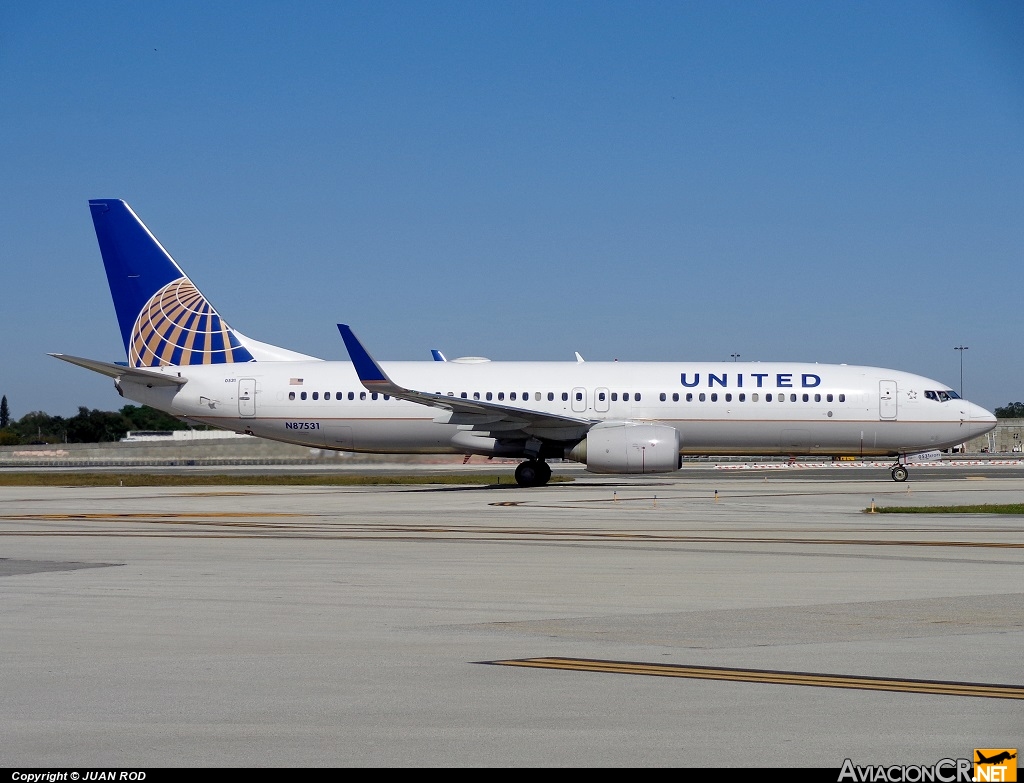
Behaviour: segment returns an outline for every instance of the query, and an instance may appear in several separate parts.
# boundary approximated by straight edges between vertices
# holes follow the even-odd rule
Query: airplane
[[[1008,751],[1003,751],[990,758],[986,758],[979,750],[975,750],[976,754],[978,757],[976,763],[981,764],[990,764],[997,765],[1004,761],[1011,760],[1016,758],[1016,753],[1011,753]]]
[[[550,460],[573,460],[600,474],[665,474],[681,469],[683,455],[819,456],[892,457],[891,478],[905,482],[916,457],[965,442],[995,428],[992,413],[960,397],[945,384],[912,373],[872,367],[805,363],[627,362],[609,361],[505,362],[472,356],[449,360],[377,362],[347,324],[338,324],[350,361],[329,361],[252,339],[229,326],[125,201],[102,198],[89,203],[128,362],[106,362],[63,354],[50,355],[112,378],[119,395],[195,423],[319,449],[396,454],[458,454],[521,459],[514,476],[520,487],[541,486],[551,479]]]

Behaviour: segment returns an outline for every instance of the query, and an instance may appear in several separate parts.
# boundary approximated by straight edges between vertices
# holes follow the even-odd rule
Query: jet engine
[[[663,425],[618,423],[595,426],[580,443],[565,452],[565,458],[585,463],[588,471],[596,473],[617,474],[642,473],[660,473],[678,470],[681,466],[679,434],[676,429]]]

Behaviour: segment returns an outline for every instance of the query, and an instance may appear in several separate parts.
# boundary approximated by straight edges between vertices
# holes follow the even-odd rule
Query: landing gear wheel
[[[550,479],[552,474],[551,468],[547,464],[546,462],[538,462],[538,478],[537,485],[546,485]]]
[[[534,486],[536,483],[537,475],[536,462],[529,461],[519,464],[515,471],[515,478],[518,485],[522,487]]]
[[[909,473],[905,467],[901,465],[893,466],[891,473],[893,480],[897,482],[903,482],[907,480]]]
[[[539,486],[546,484],[549,480],[551,476],[551,471],[549,466],[543,461],[532,460],[522,463],[515,469],[515,478],[518,485],[522,487]]]

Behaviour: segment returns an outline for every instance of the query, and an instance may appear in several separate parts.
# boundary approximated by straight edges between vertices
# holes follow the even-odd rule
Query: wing
[[[113,378],[118,381],[124,380],[149,386],[181,386],[187,383],[187,378],[181,377],[180,371],[173,374],[152,370],[136,368],[69,355],[51,352],[50,356]]]
[[[364,387],[371,391],[383,393],[404,400],[448,411],[452,414],[444,423],[471,425],[474,430],[491,432],[505,438],[516,437],[518,433],[546,440],[565,441],[580,440],[597,421],[510,406],[498,403],[468,399],[408,389],[393,382],[356,337],[348,325],[337,324],[359,378]]]

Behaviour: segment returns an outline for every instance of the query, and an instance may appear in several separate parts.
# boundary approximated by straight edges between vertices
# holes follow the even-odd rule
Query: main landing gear
[[[907,468],[900,464],[893,466],[891,470],[892,479],[897,482],[905,482],[909,475]]]
[[[518,485],[522,487],[539,486],[545,485],[551,479],[551,468],[542,460],[529,460],[518,465],[515,471],[515,478]]]

